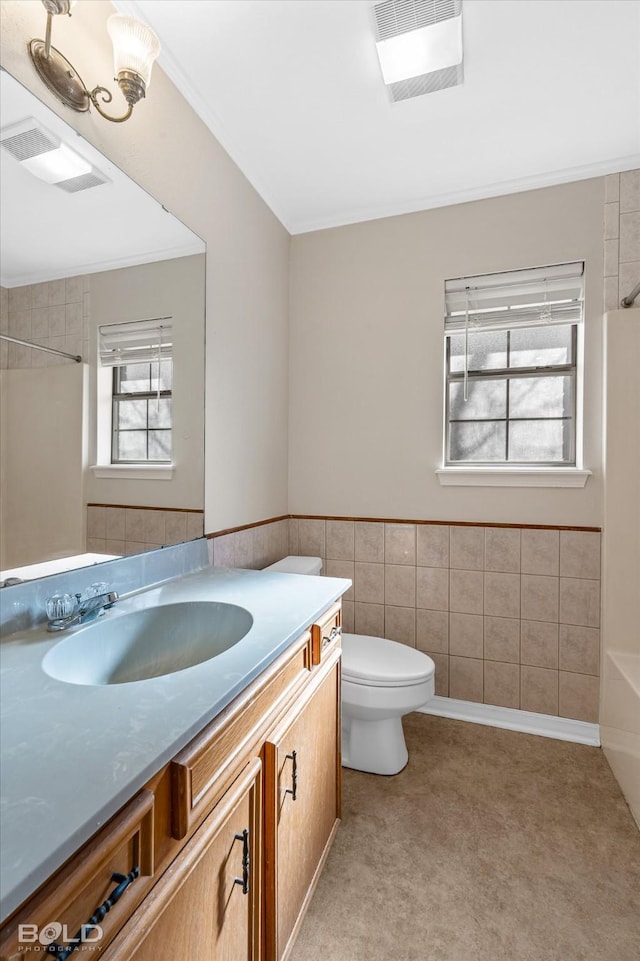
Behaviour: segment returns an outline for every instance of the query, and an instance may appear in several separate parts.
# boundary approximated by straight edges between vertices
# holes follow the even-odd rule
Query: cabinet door
[[[267,961],[280,961],[288,955],[328,851],[340,817],[339,649],[328,660],[317,681],[312,683],[265,744],[265,819],[266,947]]]
[[[219,802],[103,956],[104,961],[156,961],[161,958],[189,961],[260,961],[261,799],[261,761],[254,758]]]

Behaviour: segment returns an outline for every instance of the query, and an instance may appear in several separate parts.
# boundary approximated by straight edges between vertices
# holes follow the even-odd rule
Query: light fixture
[[[123,122],[131,116],[135,104],[145,96],[150,80],[152,66],[160,51],[160,44],[154,32],[147,26],[134,18],[119,14],[112,15],[107,22],[107,29],[111,37],[114,49],[115,78],[128,104],[126,112],[120,116],[112,116],[104,111],[99,101],[110,103],[113,95],[107,88],[99,85],[89,91],[73,66],[51,43],[52,23],[53,16],[62,14],[69,15],[77,0],[42,0],[47,16],[45,40],[33,39],[28,44],[29,54],[39,75],[48,88],[67,106],[79,112],[88,111],[91,103],[101,116],[113,122]]]
[[[376,46],[384,81],[392,101],[399,101],[459,84],[463,82],[462,0],[439,0],[435,2],[420,0],[380,0],[373,7],[377,39]]]

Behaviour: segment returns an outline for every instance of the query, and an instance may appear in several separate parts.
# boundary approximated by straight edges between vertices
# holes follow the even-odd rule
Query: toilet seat
[[[405,687],[420,684],[432,677],[435,670],[434,661],[422,652],[403,644],[379,637],[363,635],[342,634],[342,679],[352,684],[383,688]]]

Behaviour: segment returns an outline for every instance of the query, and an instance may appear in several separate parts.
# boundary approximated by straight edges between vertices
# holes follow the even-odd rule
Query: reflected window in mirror
[[[129,364],[113,368],[112,411],[112,464],[140,463],[167,463],[171,462],[172,440],[172,359],[165,359],[159,363]]]
[[[172,418],[173,350],[171,317],[99,326],[99,351],[100,367],[109,372],[110,438],[111,463],[116,465],[137,464],[170,464],[172,456]]]

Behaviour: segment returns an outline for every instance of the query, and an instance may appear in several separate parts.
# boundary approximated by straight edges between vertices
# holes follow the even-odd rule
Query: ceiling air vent
[[[391,101],[397,102],[462,84],[464,78],[462,56],[462,0],[382,0],[373,6],[378,52]],[[428,69],[431,61],[434,69]],[[423,65],[413,67],[414,63]]]
[[[0,129],[0,146],[28,171],[45,182],[71,193],[76,193],[111,181],[88,161],[41,124],[33,116]]]

